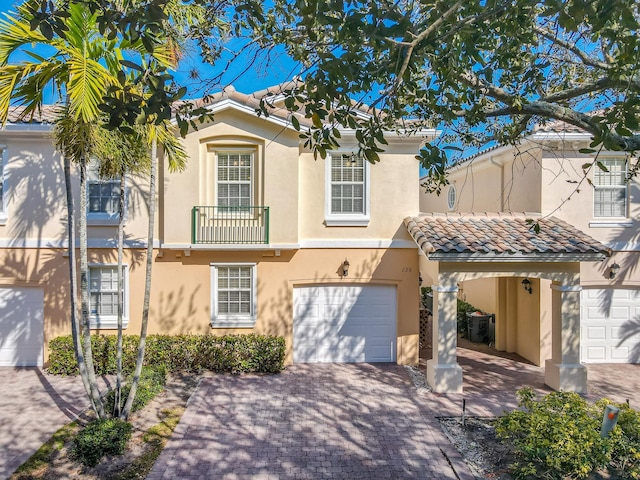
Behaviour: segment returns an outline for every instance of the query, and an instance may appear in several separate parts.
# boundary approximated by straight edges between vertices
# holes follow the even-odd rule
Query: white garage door
[[[29,288],[7,287],[0,289],[0,366],[43,366],[43,290],[38,288]]]
[[[640,290],[616,289],[584,289],[581,295],[581,361],[588,363],[638,363],[640,354]]]
[[[320,362],[394,362],[396,358],[396,287],[386,286],[318,286],[294,288],[293,359],[297,363]]]

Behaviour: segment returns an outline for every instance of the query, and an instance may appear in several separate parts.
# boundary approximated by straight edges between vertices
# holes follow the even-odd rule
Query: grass
[[[160,423],[155,424],[138,437],[137,444],[142,446],[141,454],[125,463],[120,471],[98,474],[100,478],[111,480],[125,480],[144,479],[151,470],[154,464],[180,420],[186,408],[184,404],[169,409],[165,408],[159,412]],[[52,465],[57,464],[62,455],[66,455],[71,443],[82,427],[76,422],[71,422],[61,428],[30,457],[9,479],[14,480],[19,480],[53,478],[56,474]]]
[[[60,429],[45,443],[24,463],[17,469],[11,477],[11,480],[23,480],[37,478],[44,476],[51,460],[61,451],[66,443],[70,442],[75,435],[80,431],[80,427],[76,422],[72,422],[60,428]]]
[[[151,446],[141,455],[137,458],[129,468],[115,476],[110,477],[110,480],[127,480],[144,479],[151,470],[156,460],[164,448],[167,442],[180,420],[185,410],[186,409],[181,407],[168,410],[162,410],[163,417],[161,422],[150,428],[143,436],[143,441]]]

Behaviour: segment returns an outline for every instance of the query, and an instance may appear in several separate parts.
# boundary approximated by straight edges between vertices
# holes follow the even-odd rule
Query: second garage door
[[[294,288],[293,351],[293,361],[297,363],[324,362],[394,362],[396,358],[396,289],[392,286],[324,286]]]
[[[586,289],[582,291],[581,302],[581,361],[589,363],[638,363],[638,349],[640,345],[640,332],[638,328],[640,316],[640,290],[622,289]]]
[[[42,366],[43,362],[43,289],[36,288],[6,287],[8,288],[0,288],[0,366]]]

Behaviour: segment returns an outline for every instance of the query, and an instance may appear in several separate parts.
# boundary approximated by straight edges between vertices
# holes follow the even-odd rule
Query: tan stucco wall
[[[62,158],[55,152],[51,138],[41,135],[0,137],[0,141],[6,148],[7,163],[4,167],[5,184],[6,224],[0,226],[0,242],[16,246],[60,246],[66,244],[66,194]],[[128,207],[126,219],[125,235],[128,241],[142,241],[146,238],[148,213],[147,203],[148,193],[148,181],[138,175],[130,175],[127,179],[126,199]],[[88,239],[102,242],[115,239],[117,234],[115,225],[104,226],[88,225]],[[73,164],[72,173],[73,196],[77,219],[79,212],[79,186],[78,169]]]
[[[163,172],[164,197],[161,201],[162,211],[162,241],[171,244],[191,244],[191,210],[193,206],[216,206],[215,179],[215,148],[245,148],[254,151],[254,205],[270,207],[270,244],[298,242],[298,138],[291,131],[244,113],[228,110],[216,114],[214,123],[189,134],[184,141],[189,160],[184,171],[171,173],[164,161]]]
[[[448,186],[444,187],[440,196],[427,193],[421,187],[420,208],[421,212],[497,212],[501,211],[536,212],[540,210],[541,187],[540,179],[542,171],[540,161],[542,153],[539,149],[529,148],[516,152],[512,151],[504,152],[500,150],[496,154],[472,160],[450,170],[448,180],[456,188],[457,200],[454,210],[449,210],[447,202]]]
[[[278,256],[273,252],[193,252],[191,256],[186,256],[180,251],[164,251],[160,258],[155,251],[149,329],[149,333],[210,333],[215,334],[255,332],[265,334],[283,335],[287,343],[287,363],[292,360],[292,345],[293,287],[320,284],[379,284],[396,286],[397,291],[397,362],[404,364],[416,364],[418,360],[419,306],[418,259],[414,249],[308,249],[299,251],[287,251]],[[47,358],[46,345],[53,337],[70,333],[68,297],[68,260],[61,250],[0,250],[0,285],[38,286],[45,290],[45,359]],[[257,266],[257,321],[254,329],[214,329],[210,328],[211,296],[211,262],[255,262]],[[139,333],[144,285],[144,256],[141,250],[127,251],[125,262],[129,267],[129,324],[125,334]],[[89,259],[91,263],[116,264],[115,252],[104,249],[91,250]],[[350,261],[349,277],[342,279],[338,274],[339,267],[345,258]],[[101,330],[101,333],[112,334],[116,330]]]
[[[156,318],[154,329],[170,333],[182,331],[209,332],[217,334],[249,332],[253,329],[210,329],[210,290],[211,262],[257,262],[257,321],[253,331],[265,334],[283,335],[287,343],[287,363],[292,361],[292,342],[293,288],[297,286],[324,284],[342,285],[353,283],[362,284],[373,283],[397,286],[397,334],[398,338],[397,353],[398,363],[417,363],[419,326],[418,322],[419,296],[417,254],[413,249],[306,249],[297,251],[283,251],[278,258],[271,252],[230,252],[222,254],[218,252],[195,252],[189,257],[176,258],[175,252],[166,252],[162,259],[156,262],[154,273],[155,286],[152,304],[158,307],[152,310],[152,318]],[[347,258],[350,265],[348,278],[342,279],[338,274],[340,265]]]
[[[299,220],[300,224],[300,238],[304,240],[327,239],[394,239],[411,240],[402,222],[405,217],[418,213],[419,193],[417,189],[410,187],[418,182],[418,166],[414,156],[408,153],[398,154],[381,153],[380,162],[370,166],[370,221],[368,226],[342,227],[326,227],[325,222],[325,159],[314,160],[312,153],[300,153],[300,174],[299,178],[300,198]],[[343,147],[348,150],[348,144]]]
[[[458,297],[482,311],[492,313],[496,313],[497,291],[497,278],[489,278],[462,282],[460,284]]]

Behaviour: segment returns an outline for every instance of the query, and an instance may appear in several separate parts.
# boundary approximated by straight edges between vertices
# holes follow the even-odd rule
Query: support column
[[[580,363],[580,292],[582,288],[578,285],[560,285],[552,284],[552,358],[545,361],[545,383],[553,389],[581,393],[587,393],[587,368]]]
[[[427,362],[427,380],[434,392],[443,393],[462,393],[462,369],[457,363],[457,286],[441,286],[433,285],[434,301],[433,324],[433,358]]]

